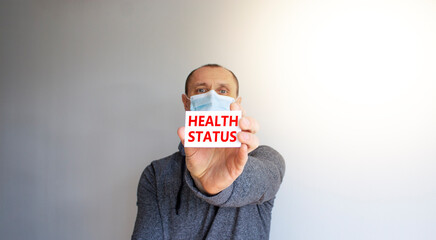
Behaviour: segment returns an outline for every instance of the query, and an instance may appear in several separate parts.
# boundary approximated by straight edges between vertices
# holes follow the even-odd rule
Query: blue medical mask
[[[214,90],[211,90],[207,92],[202,94],[195,95],[190,97],[190,110],[193,111],[230,111],[230,104],[236,101],[232,97],[220,95]]]

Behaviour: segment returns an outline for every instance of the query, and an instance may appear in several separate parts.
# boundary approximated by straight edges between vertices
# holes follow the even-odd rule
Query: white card
[[[241,147],[241,144],[237,138],[237,133],[241,131],[239,125],[239,121],[241,118],[241,111],[186,111],[185,116],[185,136],[184,147],[196,147],[219,148]]]

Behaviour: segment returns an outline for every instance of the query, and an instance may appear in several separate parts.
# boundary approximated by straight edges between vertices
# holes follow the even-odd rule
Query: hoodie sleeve
[[[260,146],[249,154],[248,160],[241,175],[227,188],[217,194],[212,196],[202,193],[195,185],[193,180],[188,171],[185,171],[185,179],[187,184],[196,196],[213,205],[223,207],[239,207],[251,204],[261,204],[274,198],[279,188],[284,176],[285,170],[285,163],[283,157],[275,150],[268,146]]]
[[[149,165],[143,172],[140,179],[138,187],[137,196],[137,203],[138,211],[133,233],[131,238],[132,240],[153,239],[164,239],[160,214],[158,206],[157,198],[156,183],[155,172],[153,166]]]

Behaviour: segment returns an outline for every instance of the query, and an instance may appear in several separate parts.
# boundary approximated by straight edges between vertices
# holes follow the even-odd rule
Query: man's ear
[[[184,94],[182,94],[182,100],[184,107],[185,111],[190,111],[190,101],[188,97]]]
[[[242,99],[243,98],[239,97],[234,101],[240,105],[242,100]]]

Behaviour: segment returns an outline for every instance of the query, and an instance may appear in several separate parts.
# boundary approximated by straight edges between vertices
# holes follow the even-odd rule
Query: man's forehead
[[[193,87],[202,86],[209,86],[213,83],[212,82],[208,82],[199,80],[197,81],[196,81],[191,84]],[[232,84],[231,83],[227,81],[223,81],[217,80],[213,82],[214,84],[224,87],[228,87]]]
[[[201,80],[205,78],[212,77],[219,77],[227,79],[227,78],[231,79],[234,77],[233,76],[230,71],[222,67],[215,67],[205,66],[198,69],[193,73],[192,78],[197,80]]]

